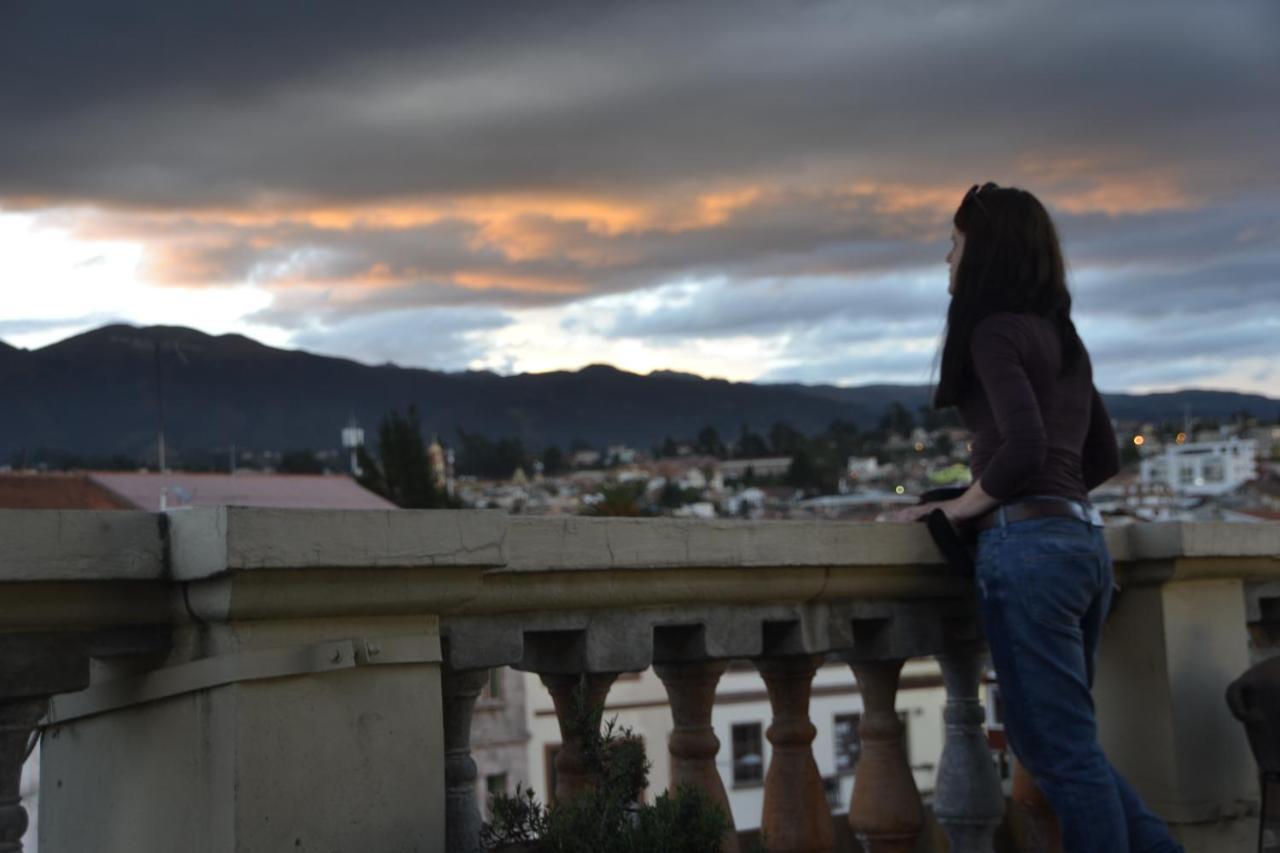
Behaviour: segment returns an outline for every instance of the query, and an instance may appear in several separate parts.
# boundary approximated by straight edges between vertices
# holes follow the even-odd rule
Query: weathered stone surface
[[[1280,553],[1280,524],[1228,524],[1217,522],[1163,522],[1130,525],[1123,529],[1128,535],[1129,553],[1123,556],[1129,559],[1154,560],[1177,557],[1193,558],[1210,557],[1217,559],[1235,557],[1277,557]]]
[[[162,538],[161,517],[153,513],[126,511],[0,510],[0,583],[29,582],[159,580],[164,574],[164,542]]]
[[[19,634],[0,634],[0,702],[29,698],[46,698],[52,694],[82,689],[89,681],[89,660],[90,636],[82,633],[23,633]]]
[[[509,665],[531,672],[563,673],[638,671],[659,660],[692,660],[811,654],[839,650],[850,660],[895,659],[936,654],[955,642],[972,642],[981,637],[971,597],[947,600],[913,600],[901,602],[847,602],[739,607],[675,607],[627,610],[569,610],[503,614],[491,617],[457,616],[444,618],[448,662],[459,669]]]
[[[539,571],[551,565],[561,570],[680,567],[705,567],[887,565],[942,564],[941,556],[923,531],[900,525],[790,521],[708,521],[702,520],[561,517],[512,519],[509,543],[511,559],[507,566],[514,571]]]
[[[172,572],[177,580],[191,580],[209,577],[228,571],[356,567],[367,568],[453,566],[497,566],[506,563],[504,540],[507,532],[507,516],[502,512],[477,510],[295,510],[231,507],[185,509],[169,513]]]

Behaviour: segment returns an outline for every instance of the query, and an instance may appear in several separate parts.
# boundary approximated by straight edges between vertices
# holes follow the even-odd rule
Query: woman
[[[1027,191],[988,184],[971,188],[954,214],[950,265],[950,301],[935,406],[957,406],[973,437],[971,464],[974,482],[959,498],[904,510],[896,519],[911,522],[940,507],[951,520],[979,529],[976,569],[982,618],[1005,705],[1006,732],[1016,756],[1037,781],[1061,821],[1066,853],[1113,853],[1181,850],[1164,826],[1112,767],[1098,744],[1091,688],[1101,626],[1111,601],[1112,571],[1099,518],[1088,502],[1088,491],[1116,473],[1120,464],[1110,419],[1093,384],[1089,357],[1072,323],[1062,255],[1054,227],[1043,205]]]

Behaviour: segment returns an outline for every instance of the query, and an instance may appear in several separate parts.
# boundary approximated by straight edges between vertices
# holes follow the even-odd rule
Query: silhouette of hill
[[[208,451],[233,445],[255,449],[334,448],[344,425],[353,415],[372,438],[383,413],[416,403],[425,428],[452,442],[459,427],[493,437],[518,435],[530,449],[582,440],[594,446],[617,442],[648,449],[666,436],[692,438],[704,425],[714,425],[727,441],[737,436],[742,423],[762,432],[779,419],[810,433],[841,417],[871,428],[890,402],[899,401],[913,410],[928,400],[925,386],[873,385],[849,388],[823,385],[737,383],[669,371],[640,375],[596,364],[578,370],[508,376],[476,371],[450,373],[390,365],[372,366],[345,359],[273,348],[240,335],[213,336],[182,327],[110,325],[31,351],[0,345],[0,393],[9,406],[0,424],[0,462],[21,451],[49,448],[84,455],[125,454],[153,461],[161,389],[167,442],[175,451]],[[1209,390],[1149,395],[1106,395],[1115,417],[1151,420],[1182,417],[1185,404],[1198,416],[1221,418],[1243,409],[1273,419],[1280,410],[1280,402],[1259,396]]]

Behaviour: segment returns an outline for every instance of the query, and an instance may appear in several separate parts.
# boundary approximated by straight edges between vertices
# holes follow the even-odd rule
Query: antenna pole
[[[167,472],[164,428],[164,420],[165,416],[163,387],[162,364],[160,350],[160,343],[157,339],[154,343],[154,355],[156,378],[157,410],[158,460],[158,467],[161,474]]]

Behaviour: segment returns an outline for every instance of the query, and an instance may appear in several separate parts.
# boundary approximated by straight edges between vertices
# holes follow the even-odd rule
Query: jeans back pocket
[[[1018,555],[1009,554],[1015,564],[1009,568],[1017,574],[1015,583],[1019,598],[1028,616],[1044,627],[1077,635],[1082,634],[1082,622],[1097,595],[1099,580],[1104,574],[1101,555],[1088,538],[1027,537],[1016,550]]]

